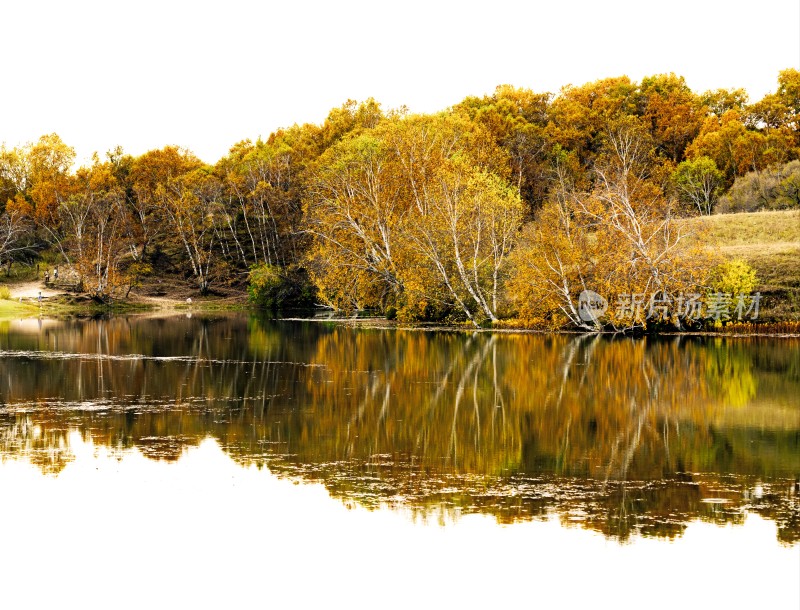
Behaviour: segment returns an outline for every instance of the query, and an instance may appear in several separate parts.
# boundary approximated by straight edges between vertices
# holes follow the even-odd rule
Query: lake
[[[729,607],[800,607],[800,345],[798,338],[641,338],[380,329],[315,321],[274,321],[247,314],[187,315],[65,320],[30,319],[0,322],[0,521],[4,524],[0,568],[5,607],[351,607]]]

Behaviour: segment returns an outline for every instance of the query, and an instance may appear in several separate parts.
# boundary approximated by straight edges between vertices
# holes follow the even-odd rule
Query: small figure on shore
[[[43,292],[39,291],[38,296],[38,301],[41,305],[42,299],[42,293]]]
[[[45,286],[47,286],[49,282],[49,270],[45,270],[44,277],[44,282]]]
[[[55,283],[58,279],[58,267],[56,267],[54,268],[53,277],[53,282]]]

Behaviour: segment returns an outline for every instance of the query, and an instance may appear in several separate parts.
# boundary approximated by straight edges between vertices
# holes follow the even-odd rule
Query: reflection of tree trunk
[[[200,361],[204,359],[209,359],[210,354],[208,346],[208,332],[205,324],[201,324],[196,335],[194,345],[194,352],[195,358],[193,362],[191,360],[187,362],[186,371],[186,377],[192,377],[190,388],[206,388],[205,380],[208,367],[201,365]],[[179,400],[183,398],[179,393]]]
[[[98,328],[96,338],[97,368],[98,380],[97,379],[98,389],[101,396],[105,396],[104,361],[103,357],[104,352],[103,343],[106,343],[107,348],[107,330],[104,321],[100,320],[98,323]]]
[[[574,361],[579,347],[587,337],[593,335],[583,334],[574,338],[569,342],[567,354],[561,372],[561,382],[559,386],[559,395],[556,405],[557,411],[562,402],[564,391],[568,380],[570,369]],[[595,340],[599,339],[599,335],[595,335]],[[588,367],[588,359],[587,357],[586,362]]]
[[[437,387],[434,396],[430,399],[427,414],[430,415],[435,409],[448,385],[448,381],[455,368],[458,361],[456,358],[450,359],[450,365]],[[465,345],[464,352],[468,349],[469,345],[475,341],[477,334],[473,334],[467,341]],[[423,432],[421,429],[416,439],[416,445],[419,446]]]
[[[476,424],[475,427],[475,448],[477,454],[479,452],[480,442],[480,414],[477,391],[478,387],[478,369],[476,368],[473,374],[473,404],[475,415]]]
[[[469,378],[478,367],[487,357],[489,350],[496,340],[496,336],[492,336],[486,343],[482,349],[476,352],[466,369],[462,375],[458,385],[454,402],[454,409],[451,428],[451,433],[450,444],[454,467],[456,464],[457,447],[456,444],[456,427],[457,417],[461,400],[463,395],[466,383]]]
[[[495,414],[499,408],[502,418],[503,427],[505,427],[506,414],[505,409],[505,403],[503,395],[498,382],[497,363],[497,346],[495,342],[492,346],[493,385],[494,393],[494,397],[492,411],[492,426],[494,427]]]
[[[641,438],[641,432],[644,422],[645,416],[645,412],[642,412],[638,418],[636,429],[632,442],[629,445],[625,455],[625,460],[621,467],[620,478],[625,479],[627,474],[628,469],[633,459],[635,453],[639,446]]]
[[[571,414],[568,419],[564,435],[563,445],[560,456],[558,456],[556,471],[559,474],[563,474],[565,470],[565,466],[567,462],[567,457],[569,446],[569,433],[572,419]]]
[[[635,431],[630,429],[619,433],[613,448],[611,457],[609,459],[604,482],[604,489],[610,478],[620,443],[627,437],[632,437],[628,443],[618,470],[614,478],[626,480],[628,470],[641,441],[641,434],[649,407],[647,409],[641,410],[638,416],[635,426]],[[631,410],[634,411],[638,406],[632,398],[631,403]]]
[[[591,336],[592,338],[587,347],[584,353],[583,362],[584,360],[584,365],[579,387],[583,387],[587,379],[589,368],[592,358],[601,338],[600,334],[593,334],[595,335],[582,335],[581,338]]]
[[[435,408],[448,385],[448,381],[455,368],[458,361],[456,358],[451,359],[449,367],[438,386],[434,395],[430,400],[428,412],[430,413]],[[471,344],[476,340],[477,334],[473,334],[467,341],[463,351],[466,352]]]
[[[615,440],[607,466],[603,486],[604,493],[608,482],[611,477],[611,472],[613,465],[615,461],[619,446],[623,436],[623,433],[620,433]]]
[[[462,379],[458,386],[454,403],[454,408],[451,429],[451,433],[449,446],[453,461],[453,467],[457,466],[457,445],[456,426],[457,416],[462,395],[463,395],[464,383],[464,379],[462,376]]]
[[[361,420],[366,409],[366,407],[370,399],[374,399],[380,390],[381,383],[381,379],[377,372],[372,374],[369,386],[365,388],[364,396],[349,423],[353,424]],[[388,398],[388,393],[384,403],[384,407]],[[387,392],[389,391],[388,382],[387,383]]]
[[[389,402],[391,388],[391,384],[387,379],[385,393],[383,403],[377,420],[379,424],[384,420],[387,412],[388,412]]]

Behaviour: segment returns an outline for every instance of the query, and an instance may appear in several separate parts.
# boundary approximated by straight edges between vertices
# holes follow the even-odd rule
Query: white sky
[[[800,2],[796,0],[681,0],[659,3],[627,0],[548,2],[497,0],[477,2],[319,0],[268,2],[233,0],[222,2],[146,0],[140,2],[7,0],[0,5],[0,38],[4,52],[0,93],[0,141],[14,147],[54,131],[76,149],[81,160],[119,145],[134,155],[169,144],[186,146],[207,162],[215,162],[238,140],[268,135],[278,127],[323,120],[329,110],[349,99],[376,98],[386,109],[406,104],[412,112],[440,111],[468,96],[489,93],[501,82],[555,93],[560,87],[625,74],[636,80],[646,75],[672,71],[683,76],[696,92],[723,87],[745,87],[754,101],[776,88],[778,70],[800,66]]]

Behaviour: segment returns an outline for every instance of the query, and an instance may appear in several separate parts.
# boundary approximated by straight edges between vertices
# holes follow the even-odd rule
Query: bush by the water
[[[287,268],[266,264],[251,267],[248,294],[251,302],[262,308],[271,310],[290,309],[303,309],[313,307],[315,295],[314,288],[304,268],[293,266]]]

